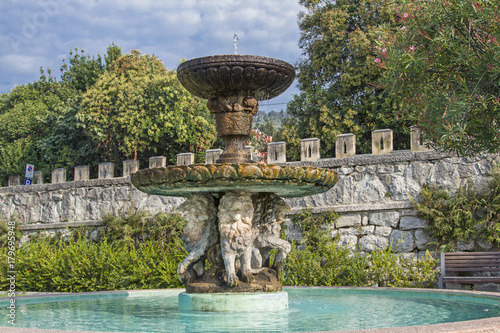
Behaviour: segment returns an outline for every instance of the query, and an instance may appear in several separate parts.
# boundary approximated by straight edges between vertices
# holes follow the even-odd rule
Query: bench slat
[[[496,260],[500,259],[500,256],[477,256],[475,257],[456,257],[444,258],[448,261],[455,261],[472,260]]]
[[[467,262],[465,263],[445,263],[446,267],[484,267],[485,269],[497,267],[500,267],[500,263],[484,262]]]
[[[487,255],[485,256],[494,255],[500,255],[500,252],[445,252],[445,255],[448,256],[452,257],[453,256],[478,256]]]
[[[500,267],[497,267],[485,269],[474,267],[453,267],[451,268],[447,266],[446,268],[446,272],[475,272],[494,271],[500,271]]]
[[[442,279],[443,283],[500,283],[500,277],[443,277]]]
[[[442,289],[446,283],[468,283],[472,284],[477,283],[500,283],[500,276],[446,276],[448,272],[467,272],[471,273],[480,272],[489,272],[500,271],[500,252],[477,252],[463,253],[458,252],[456,253],[441,253],[441,264],[442,276],[439,285]]]

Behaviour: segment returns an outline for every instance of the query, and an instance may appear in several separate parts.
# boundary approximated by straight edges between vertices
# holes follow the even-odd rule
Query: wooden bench
[[[494,276],[475,276],[475,273],[488,273],[500,271],[500,252],[463,252],[459,253],[441,253],[441,276],[439,279],[439,289],[446,289],[446,283],[472,284],[500,283],[500,275]],[[463,273],[460,276],[447,276],[451,272]]]

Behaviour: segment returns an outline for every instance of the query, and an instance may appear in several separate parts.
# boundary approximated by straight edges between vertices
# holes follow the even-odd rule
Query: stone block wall
[[[98,179],[49,184],[4,187],[0,188],[0,218],[6,219],[17,218],[20,222],[22,230],[29,232],[45,231],[49,232],[62,231],[68,226],[94,225],[98,224],[106,214],[115,214],[126,213],[129,209],[149,211],[152,215],[160,211],[168,212],[178,206],[184,199],[180,198],[153,196],[146,195],[135,188],[131,185],[129,177]]]
[[[422,186],[435,184],[451,192],[456,191],[459,186],[471,183],[479,187],[484,185],[496,157],[488,155],[474,158],[462,158],[430,150],[421,152],[399,151],[379,155],[371,154],[340,158],[329,158],[312,161],[286,162],[293,165],[314,166],[333,169],[339,173],[338,183],[328,192],[310,197],[285,199],[295,213],[310,206],[316,214],[331,208],[342,215],[330,229],[332,237],[338,235],[341,243],[351,247],[360,246],[363,251],[385,248],[391,243],[398,244],[397,251],[415,256],[424,251],[429,240],[423,229],[428,222],[418,217],[412,207],[411,198],[418,199]],[[131,209],[141,209],[154,213],[173,209],[183,202],[182,198],[163,197],[145,194],[132,187],[128,176],[25,186],[0,187],[0,218],[7,219],[14,217],[18,218],[25,232],[34,232],[42,230],[61,231],[67,226],[96,225],[106,213],[116,214]],[[300,241],[301,236],[298,228],[287,221],[289,236]],[[488,250],[485,244],[463,243],[461,250],[477,249]],[[165,164],[162,156],[149,160],[153,167]]]
[[[295,165],[309,165],[335,169],[339,174],[339,180],[331,190],[323,194],[300,198],[285,199],[292,208],[292,212],[298,212],[306,207],[311,207],[316,214],[332,208],[342,215],[330,229],[330,235],[339,237],[341,244],[352,247],[358,246],[364,251],[371,251],[375,249],[384,249],[392,243],[397,252],[410,254],[415,257],[424,254],[430,240],[424,230],[428,222],[417,216],[417,212],[413,209],[412,199],[418,200],[422,187],[426,185],[436,185],[453,193],[461,186],[472,183],[478,188],[484,186],[488,178],[488,173],[497,157],[489,155],[473,158],[458,157],[430,150],[422,152],[399,151],[381,155],[358,155],[348,158],[324,159],[314,162],[288,162]],[[463,251],[479,250],[486,251],[492,247],[484,243],[465,242],[457,248]],[[297,227],[288,222],[289,235],[300,242],[301,235]]]

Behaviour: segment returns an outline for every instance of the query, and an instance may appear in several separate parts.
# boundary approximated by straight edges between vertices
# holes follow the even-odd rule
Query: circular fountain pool
[[[16,302],[16,327],[47,329],[114,332],[297,332],[351,330],[436,324],[492,318],[499,326],[500,318],[500,296],[470,293],[429,290],[371,288],[351,288],[293,287],[284,289],[288,292],[289,309],[271,312],[232,312],[228,313],[212,312],[178,311],[178,295],[184,290],[167,290],[87,293],[41,297],[17,297]],[[1,299],[0,304],[4,310],[10,300]],[[6,320],[1,322],[0,326],[9,326]]]

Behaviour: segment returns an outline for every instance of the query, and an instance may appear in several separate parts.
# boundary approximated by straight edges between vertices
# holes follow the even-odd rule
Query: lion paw
[[[192,282],[196,280],[197,276],[196,272],[192,269],[191,268],[186,270],[180,275],[179,276],[181,283],[185,285],[190,282]]]
[[[239,282],[239,280],[237,276],[235,275],[229,275],[227,278],[227,283],[229,287],[234,287],[238,286]]]
[[[241,278],[241,282],[242,281],[246,283],[253,283],[254,281],[253,275],[250,273],[246,273],[248,274],[242,274]]]

